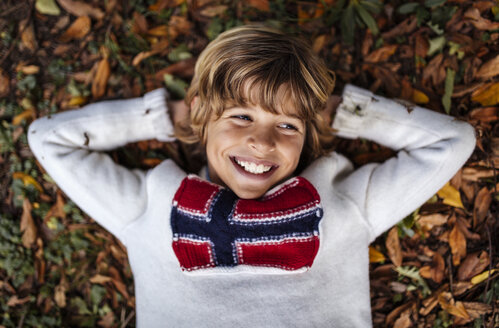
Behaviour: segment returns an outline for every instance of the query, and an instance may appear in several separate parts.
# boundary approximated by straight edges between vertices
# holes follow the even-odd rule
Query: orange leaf
[[[384,255],[379,251],[373,247],[371,246],[369,246],[369,262],[372,263],[381,263],[385,261],[386,259]]]
[[[36,227],[31,214],[32,206],[29,200],[26,197],[23,202],[23,212],[21,218],[20,226],[20,230],[22,233],[22,242],[24,247],[29,248],[33,245],[36,240],[37,234]]]
[[[167,25],[159,25],[161,26],[157,26],[148,30],[147,33],[154,36],[168,36],[169,34],[169,30]]]
[[[418,89],[413,89],[412,97],[412,101],[417,104],[427,104],[429,101],[429,99],[427,95],[421,91],[417,90]]]
[[[452,230],[449,234],[449,243],[453,257],[453,263],[456,267],[459,265],[462,258],[466,256],[466,239],[463,233],[459,228],[457,224],[455,224]]]
[[[21,113],[12,118],[12,124],[15,125],[20,125],[22,121],[26,120],[26,121],[30,120],[34,120],[36,116],[34,109],[30,108],[28,108]]]
[[[495,105],[499,103],[499,82],[495,82],[497,83],[489,84],[485,85],[474,92],[471,97],[472,100],[479,103],[483,106],[491,106]]]
[[[0,97],[3,97],[9,94],[10,90],[10,80],[8,76],[1,67],[0,70]]]
[[[61,42],[68,42],[74,39],[81,39],[89,33],[91,29],[91,19],[87,16],[81,16],[74,21],[71,25],[59,38]]]
[[[67,11],[72,14],[76,16],[89,16],[94,18],[98,20],[104,18],[104,13],[101,9],[94,7],[91,5],[80,1],[66,0],[57,0],[58,3]]]
[[[313,52],[317,54],[318,53],[323,49],[326,43],[327,37],[328,36],[324,34],[319,36],[314,40],[312,48]]]
[[[19,72],[19,71],[26,75],[31,75],[36,74],[38,73],[40,69],[39,66],[33,65],[29,65],[25,66],[21,64],[16,67],[16,71]]]
[[[103,275],[98,274],[90,278],[90,282],[96,284],[103,284],[112,281],[112,278],[107,276],[103,276]]]
[[[270,10],[269,0],[247,0],[248,7],[249,6],[255,8],[261,11],[267,12],[271,11]]]
[[[398,234],[398,227],[394,227],[389,231],[385,244],[388,251],[388,255],[393,264],[398,267],[402,264],[402,253],[399,239]]]
[[[93,81],[92,86],[92,94],[94,98],[100,98],[105,94],[107,82],[109,78],[110,74],[110,66],[108,60],[105,58],[98,63],[96,74]]]
[[[24,19],[26,20],[21,21],[19,25],[19,28],[21,32],[22,30],[21,37],[22,45],[31,51],[35,51],[37,47],[37,43],[35,35],[34,28],[32,22],[28,19]]]
[[[387,45],[375,50],[365,57],[364,61],[368,62],[375,63],[386,61],[395,53],[398,48],[398,45]]]
[[[461,318],[468,319],[470,318],[462,302],[455,302],[451,294],[447,292],[443,292],[438,296],[438,300],[441,307],[450,314]]]

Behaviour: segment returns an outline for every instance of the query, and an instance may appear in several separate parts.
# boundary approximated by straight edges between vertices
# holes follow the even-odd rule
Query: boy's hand
[[[167,103],[171,117],[172,122],[174,126],[183,121],[187,119],[189,115],[189,107],[185,104],[184,100],[179,100],[177,101],[168,101],[168,103]]]
[[[342,100],[341,96],[333,95],[332,95],[328,98],[325,109],[321,112],[321,114],[328,125],[331,126],[331,125],[333,121],[337,106],[342,102]]]

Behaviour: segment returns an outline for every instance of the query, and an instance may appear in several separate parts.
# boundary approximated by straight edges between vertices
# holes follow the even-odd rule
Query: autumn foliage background
[[[498,118],[499,112],[499,1],[435,0],[401,1],[353,0],[283,1],[254,0],[242,1],[203,0],[88,0],[2,0],[0,7],[0,327],[123,327],[134,326],[134,288],[125,250],[120,243],[83,213],[62,193],[35,160],[27,145],[26,133],[29,123],[35,118],[79,107],[99,100],[139,96],[154,88],[166,86],[175,98],[182,98],[192,76],[196,57],[211,39],[230,27],[251,22],[261,22],[307,38],[314,51],[324,58],[337,77],[336,93],[340,93],[345,83],[352,83],[389,97],[402,99],[470,122],[477,131],[477,146],[470,160],[438,194],[370,246],[372,318],[376,327],[497,327],[499,323],[498,300],[499,289],[497,199],[499,156]],[[186,162],[188,150],[176,144],[164,144],[151,140],[130,145],[110,153],[115,160],[130,167],[150,168],[170,156],[193,171],[197,168]],[[337,148],[357,165],[385,159],[393,155],[391,151],[364,140],[349,141],[337,139]]]

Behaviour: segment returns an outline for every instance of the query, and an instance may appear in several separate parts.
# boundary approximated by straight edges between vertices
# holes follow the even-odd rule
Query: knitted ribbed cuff
[[[164,119],[159,119],[154,121],[153,125],[156,132],[156,139],[167,142],[175,140],[173,136],[174,128],[172,123],[170,119],[169,110],[166,100],[168,99],[169,95],[167,91],[163,87],[146,93],[143,97],[144,104],[144,108],[153,112],[160,111],[164,112],[165,116]]]

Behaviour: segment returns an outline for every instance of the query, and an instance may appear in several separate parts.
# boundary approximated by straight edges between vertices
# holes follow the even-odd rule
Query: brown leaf
[[[451,293],[447,292],[443,292],[438,296],[438,300],[441,307],[450,314],[454,315],[454,316],[466,319],[469,319],[470,317],[465,308],[462,302],[455,302],[453,298]]]
[[[110,74],[110,66],[107,58],[103,58],[98,64],[96,74],[93,81],[92,86],[92,94],[94,98],[100,98],[105,94],[106,90],[107,82],[109,78]]]
[[[247,0],[247,2],[246,2],[248,6],[255,8],[261,11],[267,12],[271,11],[270,10],[269,0]]]
[[[115,320],[115,316],[113,312],[111,311],[108,312],[108,313],[101,318],[102,319],[98,321],[98,325],[101,327],[108,328],[114,327]]]
[[[415,55],[419,56],[420,58],[424,58],[427,56],[429,47],[429,42],[425,36],[426,35],[424,35],[420,33],[416,35],[414,48],[415,46]]]
[[[137,34],[146,34],[148,30],[148,24],[146,18],[142,15],[134,11],[133,16],[133,20],[132,31]]]
[[[477,120],[484,123],[488,123],[493,122],[499,120],[499,107],[481,107],[475,109],[471,111],[469,115],[470,119],[475,120]]]
[[[494,177],[494,171],[493,169],[477,167],[465,167],[463,170],[463,179],[471,181],[478,181],[483,178],[489,178]]]
[[[390,38],[406,34],[410,34],[411,33],[417,28],[418,24],[418,19],[414,16],[412,16],[403,21],[399,24],[387,32],[383,33],[382,36],[383,39],[386,40]]]
[[[483,64],[480,68],[476,74],[477,79],[478,78],[485,79],[491,78],[497,75],[499,75],[499,55]]]
[[[89,281],[92,283],[97,284],[104,284],[108,282],[112,281],[112,278],[107,276],[103,276],[103,275],[98,274],[92,277],[91,277]]]
[[[327,39],[327,35],[323,34],[324,35],[320,35],[314,40],[312,48],[313,52],[317,54],[323,49],[326,43]]]
[[[453,257],[453,265],[458,266],[462,258],[466,256],[466,241],[465,237],[463,233],[456,223],[453,228],[449,235],[449,243]]]
[[[364,59],[366,62],[375,63],[387,61],[396,51],[398,47],[398,45],[387,45],[375,50],[368,55]]]
[[[457,275],[458,279],[461,281],[469,280],[474,276],[482,272],[488,266],[490,261],[488,253],[483,250],[480,254],[478,253],[469,254],[462,263],[459,267]]]
[[[44,223],[52,217],[55,217],[63,219],[67,218],[66,217],[66,212],[64,211],[64,207],[65,203],[63,198],[61,192],[57,192],[57,196],[55,204],[53,205],[47,213],[44,218]]]
[[[214,6],[210,6],[205,8],[200,11],[200,14],[207,17],[212,17],[219,16],[225,13],[228,8],[228,6],[226,5],[218,5]]]
[[[33,52],[37,49],[38,46],[37,43],[35,35],[34,28],[32,21],[28,19],[24,19],[26,20],[21,21],[19,25],[19,28],[21,32],[22,30],[21,37],[22,45],[26,48]]]
[[[492,195],[491,191],[489,191],[487,187],[483,187],[478,193],[475,199],[474,205],[473,216],[473,226],[476,227],[483,222],[489,210],[492,200]]]
[[[30,301],[31,300],[31,296],[29,295],[23,298],[19,299],[17,295],[13,295],[15,296],[10,297],[8,301],[7,302],[7,306],[11,307],[15,307],[15,306],[24,304]]]
[[[388,253],[388,255],[393,264],[398,267],[402,264],[402,254],[398,233],[398,229],[397,227],[393,227],[389,232],[385,243]]]
[[[87,16],[81,16],[76,19],[64,33],[60,36],[59,40],[62,42],[68,42],[74,39],[81,39],[89,33],[91,29],[91,19]]]
[[[482,17],[481,18],[480,11],[476,8],[471,8],[467,10],[463,16],[464,19],[466,19],[471,22],[476,29],[481,30],[490,30],[499,29],[499,22],[492,22],[489,20]]]
[[[420,269],[420,275],[424,278],[431,279],[437,283],[439,283],[443,280],[444,276],[445,268],[445,263],[441,255],[440,254],[435,252],[433,256],[432,262],[430,266],[425,266]]]
[[[76,16],[89,16],[98,20],[104,19],[104,13],[101,9],[94,7],[91,5],[80,1],[66,0],[57,0],[58,3],[68,12]]]
[[[471,96],[472,100],[479,103],[483,106],[493,106],[499,103],[499,82],[495,82],[497,83],[492,83],[486,84],[474,91]]]
[[[10,80],[8,76],[1,67],[0,70],[0,97],[4,97],[8,95],[10,91]]]
[[[37,234],[37,230],[31,214],[32,206],[29,200],[26,197],[23,202],[23,212],[21,217],[20,228],[22,235],[22,241],[24,247],[29,248],[33,245],[36,240]]]
[[[39,66],[33,65],[26,65],[20,64],[16,67],[16,71],[19,72],[21,72],[26,75],[33,75],[38,73],[40,69]]]
[[[149,6],[149,10],[159,12],[164,9],[173,8],[178,6],[185,2],[185,0],[157,0],[156,3],[153,4]]]
[[[172,16],[169,21],[168,23],[169,33],[170,38],[174,39],[179,35],[187,35],[191,32],[192,24],[186,17],[182,16]]]
[[[477,318],[493,311],[493,306],[482,303],[474,302],[463,302],[463,304],[466,310],[471,317],[475,319]]]
[[[449,215],[445,215],[440,213],[433,213],[435,214],[422,215],[418,218],[417,222],[424,230],[429,231],[435,226],[439,226],[444,224],[448,221]]]
[[[440,86],[445,79],[446,75],[445,67],[442,65],[444,57],[443,54],[440,53],[433,58],[423,70],[423,75],[422,77],[423,83],[426,87],[430,87],[430,82],[435,86]]]
[[[194,74],[194,69],[196,61],[196,58],[190,58],[188,59],[182,60],[156,72],[154,76],[156,80],[161,82],[164,81],[164,74],[169,74],[184,78],[191,78]]]
[[[66,298],[65,291],[66,293],[66,288],[64,284],[60,284],[56,286],[54,290],[54,299],[56,303],[60,308],[64,308],[66,305]]]
[[[393,328],[408,328],[413,327],[413,324],[411,320],[412,309],[407,309],[409,310],[404,311],[401,315],[395,322]]]

